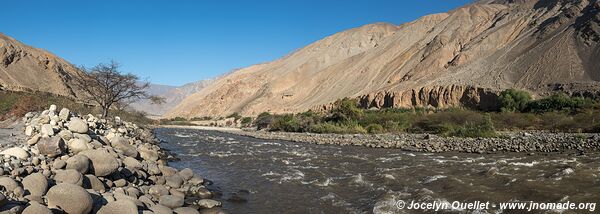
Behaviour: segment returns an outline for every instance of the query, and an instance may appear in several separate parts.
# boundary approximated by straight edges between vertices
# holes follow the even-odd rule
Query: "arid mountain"
[[[303,111],[314,108],[325,108],[337,99],[345,97],[359,97],[364,107],[394,107],[427,106],[442,107],[464,105],[484,108],[494,105],[498,91],[508,88],[519,88],[531,91],[538,95],[544,95],[555,90],[561,90],[571,93],[597,93],[600,86],[600,2],[596,0],[489,0],[478,2],[444,13],[425,16],[415,21],[397,26],[386,24],[372,24],[335,34],[312,44],[276,61],[244,68],[223,77],[201,91],[190,96],[166,116],[183,116],[226,115],[236,111],[249,116],[266,111],[278,113]]]
[[[12,38],[0,33],[0,90],[25,91],[42,91],[64,96],[75,97],[78,92],[71,87],[71,77],[80,71],[68,62],[44,50],[28,46]]]
[[[148,100],[141,100],[131,104],[131,106],[133,109],[145,112],[153,116],[160,116],[167,112],[179,104],[186,97],[199,91],[214,81],[212,80],[203,80],[195,82],[189,83],[179,87],[173,86],[161,85],[155,84],[151,84],[147,91],[149,94],[159,96],[165,98],[165,103],[159,105],[153,104]]]

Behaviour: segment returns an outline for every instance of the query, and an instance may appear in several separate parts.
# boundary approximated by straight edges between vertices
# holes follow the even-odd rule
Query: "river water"
[[[165,141],[161,146],[177,154],[180,160],[170,164],[179,168],[188,167],[215,183],[208,188],[222,193],[217,198],[224,203],[224,208],[232,213],[521,213],[525,211],[503,210],[498,209],[467,211],[458,209],[441,211],[407,210],[398,209],[396,204],[399,199],[408,202],[473,202],[478,201],[496,203],[515,201],[556,202],[600,202],[600,156],[596,154],[577,155],[569,154],[491,154],[444,153],[440,154],[406,152],[398,150],[347,146],[320,145],[257,139],[213,131],[186,129],[155,129],[158,138]],[[581,213],[583,210],[539,210],[529,213]]]

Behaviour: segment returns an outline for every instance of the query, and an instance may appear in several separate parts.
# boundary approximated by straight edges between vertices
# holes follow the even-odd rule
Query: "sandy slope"
[[[478,2],[446,13],[425,16],[415,21],[398,26],[380,23],[352,29],[327,37],[278,60],[241,69],[217,80],[214,84],[187,98],[166,116],[170,117],[179,116],[189,117],[211,115],[227,115],[235,111],[251,116],[266,111],[281,113],[302,111],[313,108],[323,108],[342,97],[359,97],[365,107],[404,106],[446,106],[491,104],[497,91],[506,88],[514,87],[526,89],[542,95],[554,90],[565,90],[572,92],[580,90],[595,91],[600,80],[600,50],[597,45],[600,40],[599,14],[600,3],[595,0],[570,1],[562,0],[499,0]]]

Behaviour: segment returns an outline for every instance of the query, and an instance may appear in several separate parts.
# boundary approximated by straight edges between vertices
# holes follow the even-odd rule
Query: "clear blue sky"
[[[29,45],[48,50],[76,65],[90,66],[113,59],[121,63],[124,71],[131,72],[158,84],[179,85],[197,80],[216,77],[233,69],[276,59],[288,53],[334,33],[374,22],[404,23],[432,13],[444,12],[471,2],[470,0],[282,0],[265,1],[253,0],[240,1],[146,0],[13,0],[3,1],[0,17],[3,22],[0,31]]]

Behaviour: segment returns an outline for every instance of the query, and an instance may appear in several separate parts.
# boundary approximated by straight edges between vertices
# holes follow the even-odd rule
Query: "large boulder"
[[[36,145],[40,154],[45,155],[51,157],[55,157],[62,154],[65,150],[65,145],[64,141],[61,137],[55,136],[56,137],[45,138],[41,138],[37,144]]]
[[[129,145],[129,140],[125,138],[118,136],[116,136],[110,139],[111,146],[113,147],[113,148],[121,150],[125,155],[130,157],[134,157],[134,158],[138,156],[138,153],[136,147],[130,144]]]
[[[173,188],[179,188],[183,184],[183,180],[181,176],[178,174],[173,174],[175,175],[168,176],[165,178],[166,182],[166,186],[167,185]]]
[[[183,206],[184,202],[184,198],[176,196],[170,195],[164,195],[159,197],[159,204],[170,208],[173,209],[178,208]]]
[[[77,154],[82,151],[90,149],[92,147],[83,139],[75,138],[70,141],[68,146],[70,151],[75,154]]]
[[[130,157],[125,157],[125,159],[123,161],[124,164],[127,168],[132,169],[138,169],[138,170],[143,168],[143,165],[139,161],[134,158]]]
[[[118,201],[110,202],[103,206],[98,210],[97,214],[117,214],[115,213],[124,214],[137,214],[138,210],[136,204],[134,203],[130,200],[116,200]]]
[[[90,195],[86,190],[79,186],[72,184],[65,183],[61,183],[54,186],[47,192],[48,207],[53,208],[57,208],[62,210],[70,214],[85,214],[89,213],[92,209],[93,205],[93,201]]]
[[[157,198],[161,197],[159,196],[167,195],[169,194],[169,190],[164,186],[159,184],[155,185],[154,185],[149,188],[148,193],[149,194],[154,197]]]
[[[16,157],[20,159],[25,160],[29,157],[29,153],[23,149],[19,147],[13,147],[0,152],[0,155],[11,156]]]
[[[20,187],[18,183],[13,179],[9,177],[0,177],[0,186],[4,187],[7,191],[11,192]]]
[[[182,170],[179,173],[180,176],[186,181],[190,180],[194,175],[194,173],[190,168],[186,168]]]
[[[149,208],[153,213],[158,214],[172,214],[173,212],[170,208],[159,204],[155,204],[157,205],[154,205]]]
[[[74,184],[80,186],[84,185],[83,184],[83,175],[77,171],[73,169],[69,169],[65,170],[57,170],[54,179],[57,183],[67,183]]]
[[[66,164],[66,169],[73,169],[83,174],[85,174],[89,171],[90,159],[83,155],[77,154],[67,159]]]
[[[83,181],[83,187],[87,189],[92,189],[98,192],[104,192],[106,189],[103,182],[99,180],[96,176],[88,174],[84,176]]]
[[[195,204],[202,208],[211,209],[209,208],[219,207],[221,206],[221,202],[215,200],[209,199],[202,199],[197,201],[196,200]]]
[[[94,173],[94,175],[102,177],[109,175],[118,170],[119,164],[118,160],[107,151],[100,149],[95,150],[86,150],[78,153],[85,156],[91,161],[90,169],[89,170]]]
[[[89,128],[88,123],[83,120],[79,118],[75,117],[74,117],[72,118],[71,118],[67,126],[69,130],[75,133],[79,133],[83,134],[88,132]]]
[[[46,177],[41,173],[34,173],[27,176],[23,179],[21,183],[22,183],[25,190],[29,192],[29,194],[36,196],[44,196],[46,193],[48,189],[48,181]]]
[[[173,211],[177,214],[200,214],[199,211],[193,208],[189,207],[179,207],[181,208],[177,208]]]
[[[23,210],[21,214],[52,214],[52,211],[45,206],[37,202],[33,201],[31,201],[27,207]]]
[[[150,146],[148,145],[143,145],[138,148],[140,155],[141,158],[147,161],[153,162],[158,160],[159,159],[159,155],[157,151]]]

